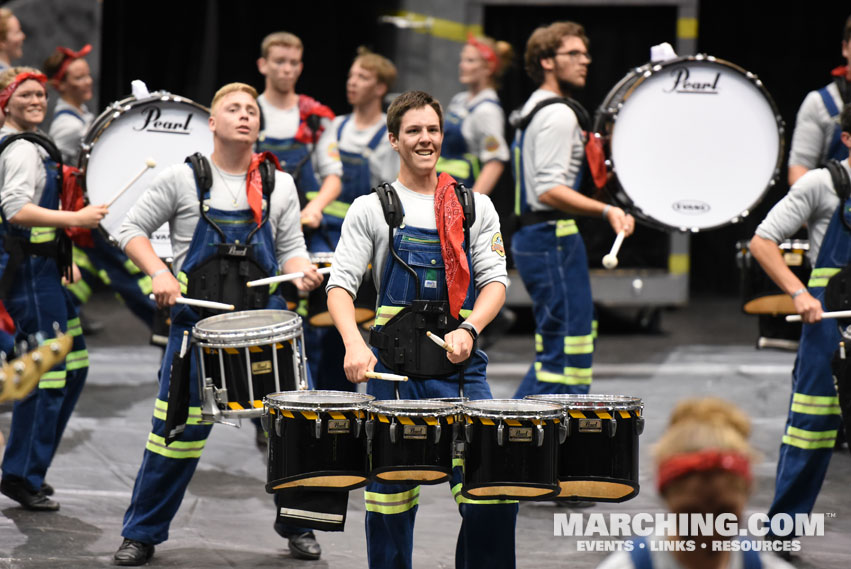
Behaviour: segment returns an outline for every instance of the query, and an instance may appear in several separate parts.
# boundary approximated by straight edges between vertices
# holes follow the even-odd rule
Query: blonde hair
[[[397,75],[397,70],[393,62],[387,58],[375,53],[362,45],[357,51],[357,55],[353,62],[358,64],[365,69],[376,74],[378,82],[384,84],[389,91],[395,82]]]
[[[24,66],[15,66],[17,67],[12,67],[0,72],[0,90],[4,89],[11,84],[20,73],[41,73],[41,71],[35,68]]]
[[[586,48],[589,49],[589,40],[582,25],[574,22],[566,21],[564,22],[557,22],[537,28],[532,34],[527,42],[525,57],[525,65],[528,76],[538,85],[544,82],[544,72],[540,61],[554,56],[564,37],[577,37],[582,40]]]
[[[235,92],[243,92],[249,94],[252,98],[256,100],[258,96],[256,89],[250,85],[238,82],[234,82],[225,85],[216,92],[213,98],[210,107],[212,113],[220,101],[226,96]]]
[[[653,453],[657,466],[673,456],[710,449],[739,453],[753,460],[757,458],[757,453],[747,441],[751,430],[750,422],[746,414],[732,403],[716,397],[689,398],[678,403],[672,413],[668,427],[653,449]]]
[[[268,35],[264,38],[261,44],[261,55],[263,58],[267,58],[271,47],[277,46],[288,47],[293,47],[303,51],[303,43],[299,37],[289,32],[285,32],[275,32]]]
[[[14,16],[13,12],[7,8],[0,8],[0,41],[4,41],[7,39],[8,29],[8,23],[10,18]]]

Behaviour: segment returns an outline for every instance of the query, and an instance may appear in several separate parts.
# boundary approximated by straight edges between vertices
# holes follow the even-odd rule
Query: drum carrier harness
[[[438,347],[426,336],[426,330],[441,336],[448,332],[457,329],[461,321],[450,314],[449,300],[425,300],[421,298],[420,280],[417,272],[400,257],[394,246],[394,229],[400,227],[404,218],[403,207],[394,188],[388,182],[373,188],[379,199],[388,228],[389,236],[388,246],[393,260],[412,276],[415,286],[415,298],[378,330],[375,326],[370,329],[369,344],[377,349],[378,357],[382,364],[397,373],[402,373],[416,379],[446,378],[457,373],[463,390],[463,370],[470,360],[455,365],[447,359],[444,350]],[[455,193],[461,205],[464,217],[465,255],[469,261],[470,229],[475,221],[475,207],[473,192],[461,183],[455,185]]]
[[[17,268],[28,255],[55,258],[60,274],[71,280],[72,254],[72,242],[63,229],[57,227],[53,240],[35,243],[30,240],[30,227],[22,232],[9,223],[0,209],[0,238],[3,248],[0,255],[8,256],[0,281],[0,299],[4,298],[9,292],[12,286]],[[0,155],[16,140],[26,140],[41,147],[47,152],[49,159],[56,164],[56,174],[47,169],[46,175],[55,177],[57,193],[61,193],[63,186],[63,163],[60,151],[48,137],[38,132],[22,132],[5,137],[0,144]],[[51,204],[37,204],[54,209]]]
[[[217,224],[208,216],[204,202],[204,196],[212,188],[213,177],[208,159],[198,152],[186,158],[186,162],[192,166],[198,191],[200,215],[219,235],[223,242],[216,245],[216,253],[207,258],[191,271],[187,286],[187,296],[198,299],[215,301],[234,305],[236,311],[265,308],[269,299],[270,287],[246,287],[247,282],[268,276],[253,254],[251,239],[268,221],[272,193],[275,186],[275,166],[271,161],[265,160],[259,164],[263,196],[267,204],[261,223],[250,232],[244,243],[228,243],[225,234]],[[200,318],[219,313],[208,309],[197,308]]]

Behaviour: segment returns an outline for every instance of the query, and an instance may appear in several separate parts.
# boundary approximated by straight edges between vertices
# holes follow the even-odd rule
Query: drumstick
[[[305,276],[305,272],[296,272],[250,281],[246,283],[246,287],[253,287],[291,281]],[[324,275],[331,272],[331,267],[324,267],[317,270],[320,275]]]
[[[114,195],[110,201],[105,204],[107,208],[111,207],[148,169],[156,167],[156,161],[152,158],[148,158],[143,169],[118,192]]]
[[[450,353],[454,352],[454,346],[448,343],[441,337],[428,331],[426,333],[428,338],[429,338],[436,344],[445,350]]]
[[[821,316],[824,319],[830,319],[851,318],[851,310],[841,311],[823,312]],[[788,322],[801,322],[803,317],[799,314],[794,314],[792,315],[787,315],[785,319]]]
[[[235,309],[235,305],[216,302],[183,297],[177,297],[174,301],[178,304],[214,309],[231,311]],[[149,297],[151,300],[155,300],[155,295],[150,293]]]
[[[625,237],[625,233],[622,229],[617,235],[610,252],[603,257],[602,260],[603,267],[610,270],[615,268],[618,264],[617,255]]]
[[[390,381],[403,382],[408,381],[408,376],[399,375],[395,374],[370,371],[365,371],[365,377],[369,379],[377,379],[381,380]]]

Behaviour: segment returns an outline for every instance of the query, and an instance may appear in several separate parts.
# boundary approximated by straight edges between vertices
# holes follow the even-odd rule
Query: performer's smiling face
[[[67,68],[65,76],[59,88],[60,92],[76,103],[82,103],[91,100],[93,95],[92,87],[93,83],[89,65],[85,59],[79,58],[72,62]]]
[[[420,174],[428,174],[434,170],[439,157],[443,136],[439,117],[431,105],[408,110],[402,117],[398,137],[390,133],[390,141],[393,148],[399,153],[400,159],[404,166],[413,173]]]
[[[215,137],[225,141],[254,143],[257,138],[259,130],[259,109],[255,99],[249,94],[243,91],[235,91],[226,95],[219,100],[211,111],[210,122],[210,128]]]
[[[8,115],[24,130],[30,130],[44,121],[47,103],[46,92],[44,86],[36,80],[30,79],[23,82],[15,91],[9,100],[7,108]]]

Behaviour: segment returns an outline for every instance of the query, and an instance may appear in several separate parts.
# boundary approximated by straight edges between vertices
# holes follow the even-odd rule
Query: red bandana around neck
[[[78,51],[73,51],[65,47],[57,47],[56,50],[64,55],[63,60],[59,68],[51,79],[52,83],[59,84],[63,79],[68,68],[72,62],[86,56],[91,52],[92,48],[91,44],[86,44]]]
[[[262,180],[259,169],[259,165],[265,160],[269,160],[273,162],[277,170],[282,169],[276,156],[269,151],[260,153],[254,153],[247,172],[246,179],[246,189],[249,206],[253,213],[255,221],[259,225],[261,224],[263,215],[262,206],[263,197]]]
[[[456,181],[448,174],[444,172],[439,175],[434,198],[435,216],[445,268],[445,274],[450,306],[450,312],[454,317],[459,318],[460,310],[465,300],[471,279],[470,268],[462,245],[464,238],[464,217],[461,205],[455,192]]]
[[[713,470],[720,470],[739,475],[750,483],[752,479],[750,467],[750,459],[743,454],[733,451],[724,451],[716,449],[708,449],[700,451],[675,455],[667,459],[660,464],[658,470],[657,487],[660,492],[673,480],[693,472],[701,472]]]
[[[39,72],[35,72],[25,71],[17,75],[11,83],[0,92],[0,109],[5,109],[9,100],[20,85],[27,80],[37,80],[43,87],[47,79],[45,75]]]

